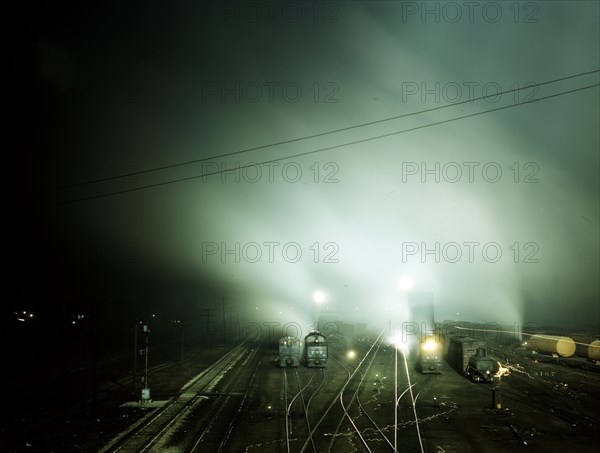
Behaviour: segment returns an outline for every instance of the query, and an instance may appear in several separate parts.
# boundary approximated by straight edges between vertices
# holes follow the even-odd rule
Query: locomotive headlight
[[[427,340],[423,345],[423,349],[427,351],[431,351],[436,349],[437,345],[435,341],[433,340]]]

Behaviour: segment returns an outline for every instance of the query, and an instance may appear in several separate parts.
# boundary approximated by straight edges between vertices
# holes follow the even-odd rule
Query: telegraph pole
[[[144,387],[142,390],[142,403],[150,400],[150,389],[148,386],[148,362],[149,340],[149,333],[150,331],[148,321],[145,322],[147,323],[143,325],[143,331],[145,335],[145,348],[144,352],[145,358],[145,366]]]
[[[137,397],[137,357],[139,353],[138,348],[138,323],[135,319],[133,329],[134,338],[133,371],[133,393],[134,397]]]
[[[233,336],[233,341],[235,341],[237,340],[237,336],[235,330],[232,319],[232,310],[233,310],[231,306],[228,307],[229,315],[229,329]]]
[[[222,340],[225,344],[226,331],[225,326],[225,299],[226,298],[222,297]]]
[[[184,359],[184,323],[182,323],[180,324],[181,334],[181,367],[183,367]]]
[[[205,314],[206,318],[206,341],[207,347],[210,347],[210,315],[211,309],[204,309]]]
[[[92,412],[95,416],[97,413],[97,352],[96,329],[95,302],[96,299],[92,298],[90,308],[90,318],[91,340],[91,348],[92,370]]]

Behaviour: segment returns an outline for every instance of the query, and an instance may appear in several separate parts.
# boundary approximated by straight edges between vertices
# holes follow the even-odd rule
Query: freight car
[[[433,338],[427,338],[426,340],[420,343],[419,350],[419,366],[421,373],[425,374],[434,373],[440,373],[443,366],[443,347],[442,343],[437,341]]]
[[[576,351],[576,343],[569,337],[539,334],[531,336],[527,342],[527,348],[537,352],[549,354],[566,358],[574,355]]]
[[[302,346],[301,342],[299,338],[290,336],[286,336],[279,340],[279,356],[278,360],[281,367],[285,367],[289,366],[294,367],[298,367],[301,359],[302,351]]]
[[[600,340],[596,340],[592,342],[591,342],[589,346],[588,345],[587,357],[591,360],[595,362],[596,362],[600,361]]]
[[[589,333],[577,332],[576,333],[572,333],[568,336],[573,340],[576,346],[575,355],[587,358],[589,360],[596,363],[600,362],[600,340],[597,335]]]
[[[450,338],[447,354],[447,360],[450,365],[462,374],[468,376],[473,382],[484,382],[489,383],[493,382],[494,369],[496,365],[495,361],[486,356],[486,342],[463,336],[456,336]]]
[[[304,339],[304,353],[306,365],[309,367],[325,367],[328,356],[328,349],[326,337],[316,330],[307,335]]]

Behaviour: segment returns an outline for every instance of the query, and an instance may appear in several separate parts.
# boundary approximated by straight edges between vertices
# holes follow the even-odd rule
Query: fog
[[[222,301],[245,321],[310,324],[327,311],[344,320],[379,326],[408,320],[408,291],[433,292],[436,320],[599,326],[599,102],[598,91],[599,19],[597,2],[533,2],[520,4],[518,21],[507,3],[495,3],[503,14],[496,22],[476,11],[471,21],[466,10],[456,23],[451,10],[421,17],[422,2],[333,2],[321,7],[318,21],[307,3],[295,3],[303,15],[294,23],[276,12],[252,23],[240,8],[224,14],[218,4],[154,8],[81,9],[72,21],[56,22],[62,11],[31,11],[32,22],[20,47],[33,72],[20,82],[28,95],[24,108],[30,119],[22,164],[29,170],[26,178],[10,177],[14,183],[27,184],[38,234],[29,234],[31,219],[15,216],[10,230],[22,239],[12,252],[50,265],[53,278],[42,269],[12,270],[15,282],[52,279],[55,292],[75,305],[85,298],[98,298],[105,310],[139,317],[155,311],[194,318],[206,306],[220,311]],[[409,291],[397,285],[403,275],[415,282]],[[327,299],[318,305],[313,296],[320,289]],[[502,90],[509,93],[464,103]],[[538,84],[584,73],[588,74],[542,85]]]

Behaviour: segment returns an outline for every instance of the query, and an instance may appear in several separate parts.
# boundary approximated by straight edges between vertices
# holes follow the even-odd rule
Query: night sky
[[[600,327],[599,268],[599,3],[594,1],[482,2],[471,11],[460,2],[389,2],[180,2],[171,6],[132,5],[62,7],[51,4],[14,11],[9,20],[6,99],[8,123],[3,179],[6,204],[3,226],[9,270],[5,277],[6,310],[35,310],[45,315],[88,310],[93,302],[98,313],[116,323],[155,313],[194,320],[204,308],[220,309],[222,300],[245,320],[309,323],[315,311],[314,291],[321,291],[325,299],[319,307],[350,320],[377,325],[406,317],[407,290],[397,284],[403,275],[415,284],[410,290],[434,293],[436,319]]]

